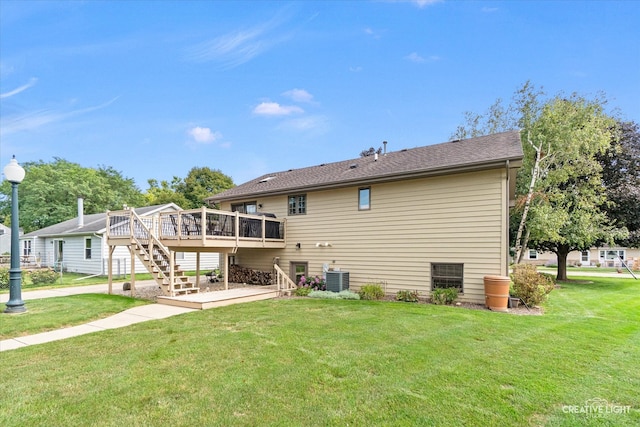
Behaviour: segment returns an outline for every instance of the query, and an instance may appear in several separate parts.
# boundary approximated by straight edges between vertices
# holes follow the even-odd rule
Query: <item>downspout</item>
[[[97,238],[98,238],[100,243],[99,242],[100,251],[99,251],[101,271],[100,275],[105,275],[104,263],[103,254],[103,239],[102,241],[103,236],[96,233],[91,234]]]
[[[510,248],[509,230],[510,218],[509,212],[510,206],[510,161],[507,159],[505,163],[506,171],[506,207],[505,205],[506,213],[505,229],[506,243],[505,270],[505,275],[508,276],[509,274]]]

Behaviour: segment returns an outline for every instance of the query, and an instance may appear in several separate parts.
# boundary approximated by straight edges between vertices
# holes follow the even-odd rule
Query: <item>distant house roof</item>
[[[302,191],[340,187],[377,182],[382,182],[450,173],[456,171],[468,171],[496,167],[508,161],[522,161],[523,154],[519,131],[510,131],[491,135],[397,151],[379,155],[377,161],[371,156],[314,166],[267,174],[208,198],[208,202],[220,202],[264,195],[290,194],[296,191]]]
[[[83,226],[79,227],[77,217],[22,235],[21,238],[58,236],[69,235],[97,234],[104,233],[106,226],[106,213],[102,213],[83,215]],[[173,208],[176,210],[180,210],[179,206],[173,203],[158,205],[136,208],[134,210],[137,214],[142,216],[147,215],[151,215],[169,208]]]

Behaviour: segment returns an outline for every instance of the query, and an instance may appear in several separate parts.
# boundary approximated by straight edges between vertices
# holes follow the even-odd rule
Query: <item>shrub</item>
[[[318,276],[316,276],[313,278],[302,276],[297,284],[298,288],[306,287],[312,290],[326,290],[326,285],[325,280]]]
[[[339,291],[338,295],[340,299],[351,300],[360,300],[360,296],[358,293],[352,292],[348,290],[344,290],[340,292]]]
[[[362,300],[378,300],[383,298],[385,294],[380,284],[364,284],[358,292]]]
[[[9,289],[10,287],[10,279],[9,268],[0,268],[0,289]],[[23,271],[22,270],[21,275],[22,285],[24,285],[25,272]]]
[[[9,269],[7,268],[0,268],[0,289],[8,289],[9,287]]]
[[[535,265],[525,264],[520,264],[513,267],[513,273],[511,276],[513,283],[513,291],[515,295],[523,300],[528,306],[535,306],[545,301],[549,293],[554,289],[555,285],[553,277],[549,275],[538,273]]]
[[[40,270],[35,270],[31,271],[30,275],[31,281],[34,285],[47,284],[51,284],[55,283],[59,275],[54,271],[50,269],[42,269]]]
[[[452,305],[458,297],[459,291],[458,293],[458,288],[438,288],[432,291],[431,298],[433,303],[437,305]]]
[[[311,291],[308,295],[310,298],[329,299],[360,300],[360,295],[356,293],[346,290],[344,290],[338,293],[330,291],[324,291],[319,290],[315,291]]]
[[[308,296],[312,291],[313,290],[309,287],[297,287],[293,292],[295,296]]]
[[[312,291],[307,295],[311,298],[326,299],[339,299],[338,294],[331,291],[327,291],[317,290],[316,291]]]
[[[396,295],[396,301],[413,302],[418,302],[419,298],[419,295],[417,291],[413,290],[399,290]]]

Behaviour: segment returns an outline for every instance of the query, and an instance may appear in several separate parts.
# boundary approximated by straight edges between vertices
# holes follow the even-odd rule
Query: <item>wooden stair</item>
[[[171,283],[171,266],[170,257],[173,255],[163,247],[157,244],[151,243],[143,243],[133,238],[132,245],[132,249],[151,274],[154,279],[161,286],[164,295],[171,296],[194,294],[199,292],[199,287],[192,283],[189,279],[179,267],[179,265],[174,265],[173,278],[173,283]]]

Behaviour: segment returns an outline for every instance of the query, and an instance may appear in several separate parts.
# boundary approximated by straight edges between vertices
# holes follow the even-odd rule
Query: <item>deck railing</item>
[[[148,232],[169,246],[168,241],[183,240],[200,240],[205,247],[207,241],[216,240],[224,240],[233,245],[240,246],[241,241],[258,242],[285,242],[286,221],[263,214],[246,214],[203,208],[199,209],[169,212],[161,212],[156,220],[150,217],[142,217],[134,214],[133,210],[111,211],[107,213],[107,238],[123,238],[134,237],[144,240],[149,238]]]
[[[244,214],[237,212],[231,212],[202,208],[201,209],[159,213],[159,238],[165,240],[176,239],[180,240],[199,239],[205,240],[212,239],[270,241],[285,241],[285,220],[258,214]]]
[[[150,234],[157,235],[156,225],[153,223],[153,219],[148,217],[140,217],[132,210],[125,210],[121,211],[107,211],[107,226],[106,233],[108,238],[128,237],[132,236],[144,240],[148,240]]]
[[[276,264],[274,264],[274,269],[276,273],[276,283],[278,291],[290,292],[296,288],[297,286],[281,268]]]

